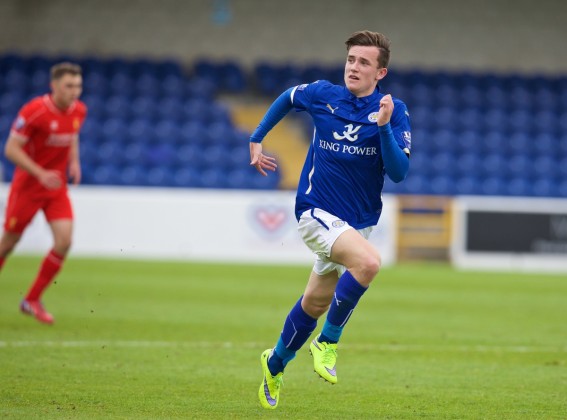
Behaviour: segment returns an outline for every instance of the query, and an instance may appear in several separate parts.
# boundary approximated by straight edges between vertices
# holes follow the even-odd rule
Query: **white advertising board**
[[[75,214],[75,227],[71,255],[98,257],[165,259],[200,261],[225,261],[230,262],[311,264],[314,257],[301,240],[296,229],[297,224],[294,214],[295,193],[288,191],[258,191],[105,187],[80,186],[69,188]],[[395,197],[386,195],[382,219],[370,238],[381,252],[384,265],[391,264],[395,261]],[[36,217],[25,233],[15,252],[31,254],[45,254],[51,245],[50,231],[41,212]],[[0,190],[0,203],[3,215],[9,186],[3,184]]]

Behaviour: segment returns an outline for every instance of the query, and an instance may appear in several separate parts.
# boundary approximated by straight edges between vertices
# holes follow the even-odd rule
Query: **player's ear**
[[[388,70],[386,69],[388,68],[379,68],[376,75],[376,79],[374,80],[378,81],[382,79],[386,76]]]

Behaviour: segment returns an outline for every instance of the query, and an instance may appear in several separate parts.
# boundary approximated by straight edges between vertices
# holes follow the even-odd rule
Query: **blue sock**
[[[282,332],[274,350],[268,361],[268,365],[270,372],[274,375],[283,371],[288,362],[292,360],[297,352],[309,338],[316,327],[317,319],[310,317],[301,307],[302,296],[296,303],[286,318]]]
[[[318,340],[321,342],[338,343],[343,329],[362,295],[366,292],[367,288],[358,283],[349,271],[346,271],[339,279],[335,291],[334,297],[331,303],[323,329]]]

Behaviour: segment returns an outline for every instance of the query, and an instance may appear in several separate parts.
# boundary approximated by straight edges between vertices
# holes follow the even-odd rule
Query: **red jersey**
[[[70,148],[72,142],[76,140],[87,113],[86,105],[77,99],[67,110],[60,110],[54,103],[50,94],[45,94],[30,101],[23,106],[12,126],[10,135],[18,137],[25,140],[24,151],[38,164],[46,169],[57,170],[61,172],[64,178],[64,188],[66,188]],[[18,188],[31,189],[38,191],[47,191],[36,178],[17,166],[12,181],[12,189]]]

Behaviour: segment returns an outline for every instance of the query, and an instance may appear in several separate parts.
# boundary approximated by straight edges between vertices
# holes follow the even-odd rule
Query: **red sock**
[[[64,260],[64,257],[60,256],[51,250],[44,259],[42,263],[36,279],[34,283],[26,296],[26,300],[35,301],[39,300],[43,292],[50,284],[55,276],[60,270]]]
[[[6,257],[0,257],[0,270],[1,270],[6,260]]]

